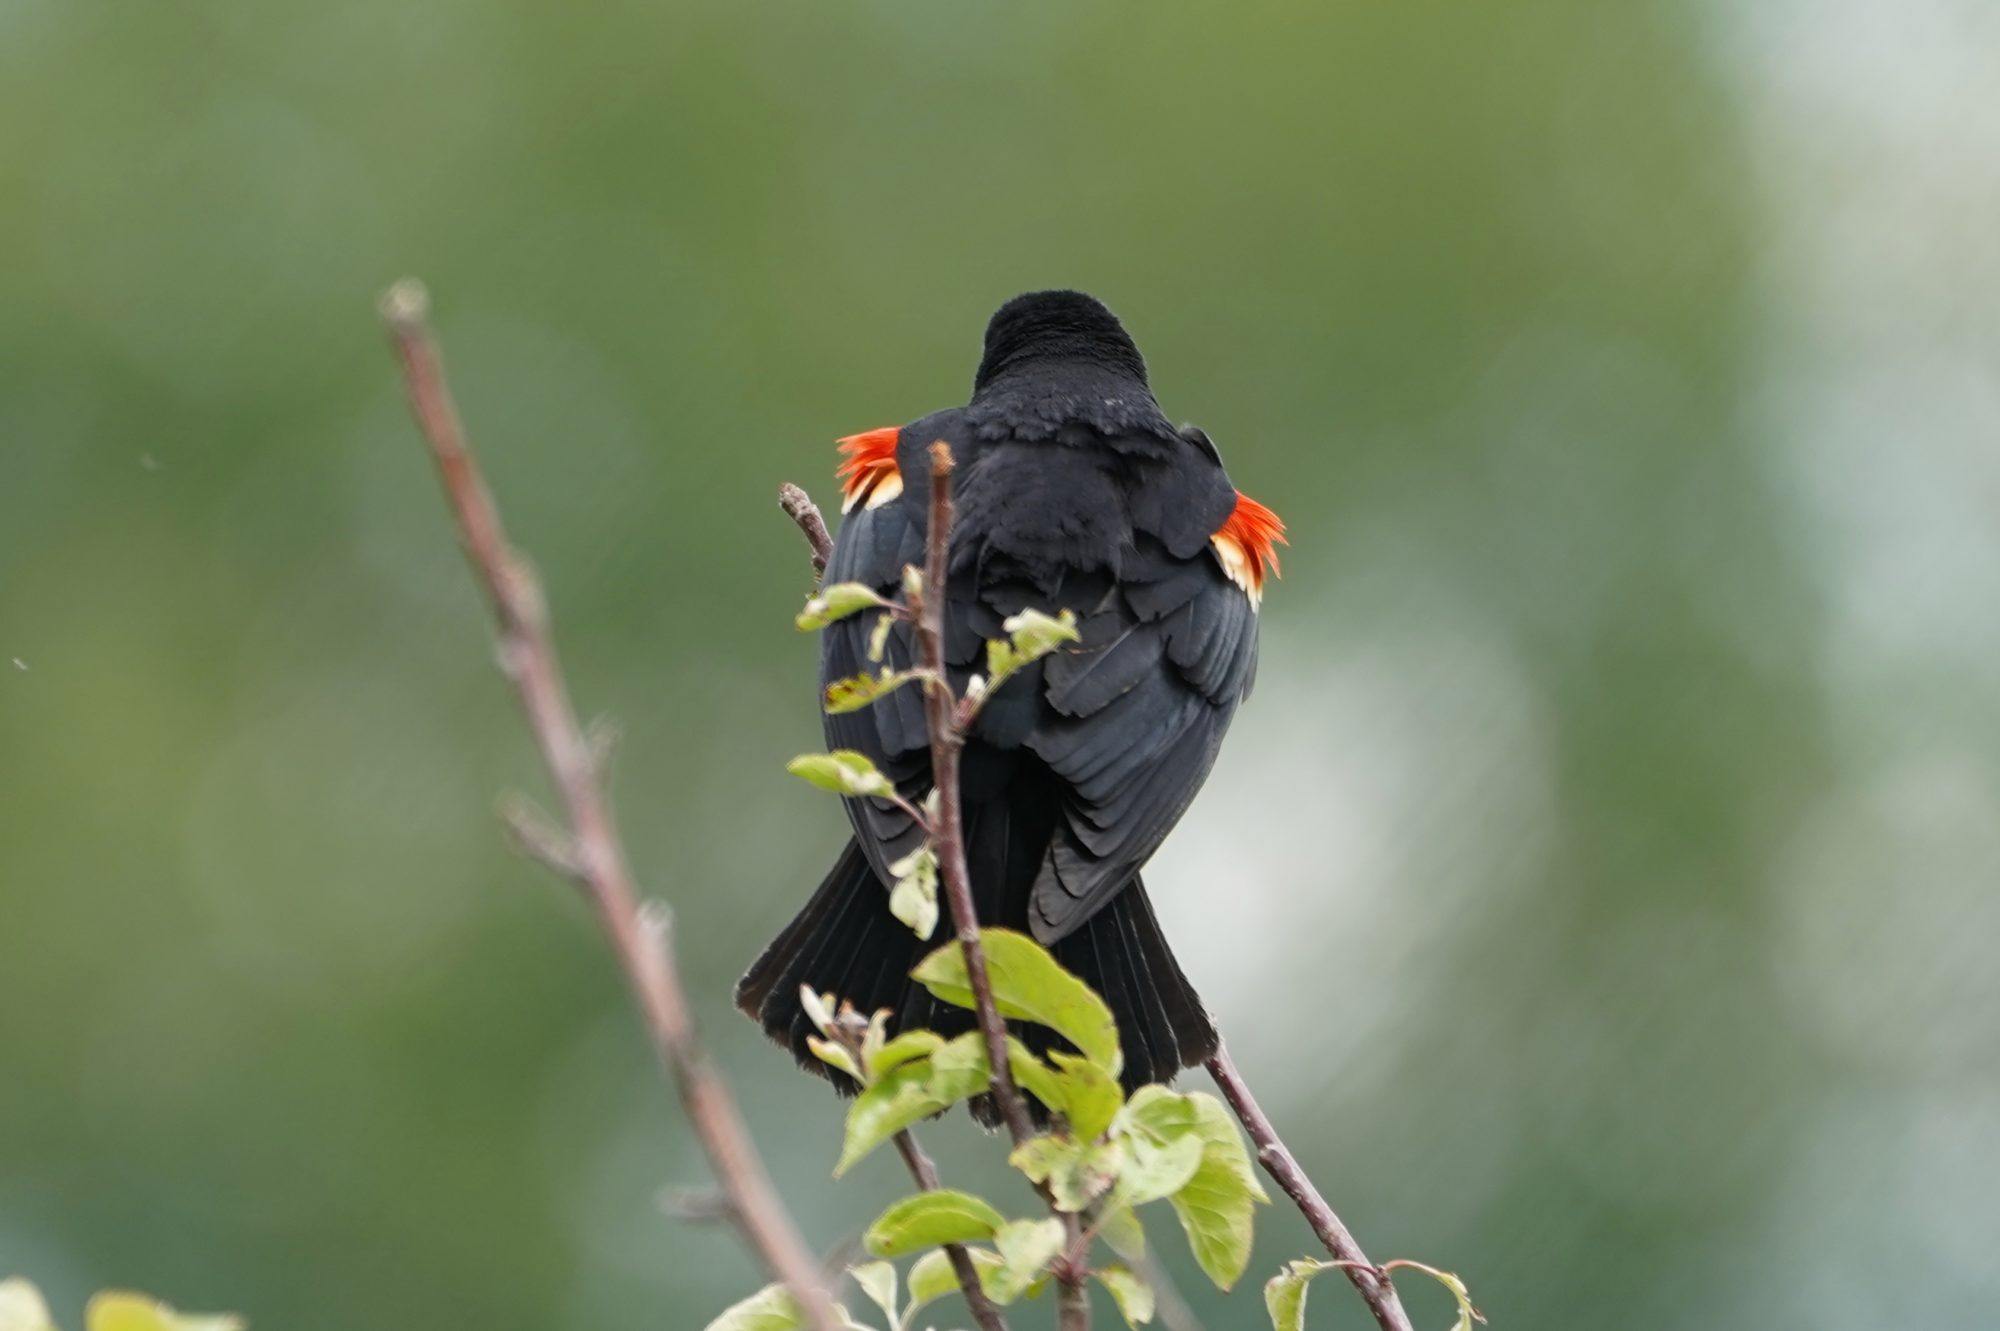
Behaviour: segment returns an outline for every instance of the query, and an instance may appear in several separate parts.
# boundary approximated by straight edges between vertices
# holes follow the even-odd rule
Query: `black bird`
[[[1090,295],[1050,290],[1013,298],[990,319],[969,404],[841,440],[845,519],[824,576],[896,593],[905,565],[924,565],[931,442],[946,440],[956,460],[946,653],[956,689],[982,667],[985,640],[1005,637],[1001,621],[1024,609],[1076,612],[1082,639],[1011,678],[985,703],[964,751],[961,784],[971,881],[981,922],[1027,931],[1109,1002],[1122,1038],[1126,1089],[1169,1078],[1215,1053],[1218,1032],[1166,943],[1139,874],[1208,776],[1224,733],[1255,678],[1259,598],[1284,530],[1273,512],[1235,491],[1207,434],[1168,423],[1150,389],[1143,357],[1116,317]],[[852,1001],[860,1011],[892,1010],[891,1031],[925,1026],[949,1035],[972,1027],[972,1014],[935,1000],[907,974],[948,932],[924,941],[889,913],[887,866],[920,846],[923,834],[901,810],[880,799],[845,800],[854,836],[803,910],[754,963],[736,988],[736,1004],[810,1070],[826,1070],[805,1048],[812,1028],[797,998],[801,983]],[[930,790],[929,746],[920,690],[912,685],[858,712],[825,717],[828,745],[866,753],[914,802]],[[823,631],[822,684],[872,671],[867,642],[875,617],[861,614]],[[900,624],[887,642],[887,665],[913,666],[916,645]],[[1055,1037],[1027,1029],[1031,1047]]]

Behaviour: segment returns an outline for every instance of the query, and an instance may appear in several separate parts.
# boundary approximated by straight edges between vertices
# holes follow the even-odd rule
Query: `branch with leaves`
[[[642,907],[602,778],[602,754],[581,728],[559,667],[539,579],[509,543],[498,510],[470,451],[428,322],[428,297],[420,284],[405,281],[387,292],[380,307],[402,367],[413,414],[430,449],[466,554],[494,612],[501,669],[512,684],[565,811],[563,826],[544,816],[514,818],[515,841],[580,888],[599,918],[659,1057],[669,1072],[726,1197],[728,1216],[780,1283],[774,1300],[792,1309],[794,1324],[820,1331],[843,1331],[844,1321],[823,1281],[817,1262],[773,1187],[723,1080],[701,1046],[673,955],[665,912]]]
[[[932,444],[931,513],[925,570],[906,570],[901,604],[861,584],[841,584],[818,591],[798,618],[800,629],[816,629],[862,610],[880,610],[870,653],[878,663],[894,621],[916,623],[922,666],[834,682],[823,701],[829,712],[856,710],[909,683],[924,685],[933,751],[933,801],[922,810],[908,803],[862,754],[844,751],[795,759],[791,770],[843,795],[885,798],[899,804],[928,835],[923,849],[896,866],[890,909],[927,938],[937,921],[935,896],[940,864],[947,887],[966,882],[957,805],[956,761],[972,716],[1005,675],[1075,639],[1074,616],[1028,613],[1006,622],[1011,640],[988,643],[988,674],[971,679],[964,697],[953,701],[944,671],[942,595],[925,602],[923,589],[944,586],[952,513],[949,489],[952,460],[946,444]],[[1003,1079],[1038,1087],[1050,1071],[1006,1033],[988,983],[975,983],[986,968],[979,939],[997,939],[1002,931],[977,929],[967,884],[962,912],[956,894],[950,894],[967,977],[955,996],[931,985],[939,997],[977,1007],[989,1066],[1006,1069],[992,1083],[1017,1149],[1010,1158],[1069,1221],[1063,1264],[1077,1274],[1090,1237],[1117,1229],[1129,1243],[1144,1243],[1124,1224],[1135,1197],[1154,1201],[1145,1185],[1128,1192],[1120,1180],[1106,1204],[1089,1181],[1118,1174],[1123,1137],[1113,1134],[1122,1114],[1157,1087],[1146,1087],[1106,1123],[1101,1141],[1079,1147],[1070,1111],[1037,1093],[1070,1135],[1024,1140],[1027,1117],[1017,1091],[1002,1097]],[[1329,1252],[1330,1260],[1298,1259],[1265,1284],[1266,1307],[1276,1331],[1302,1331],[1307,1283],[1323,1271],[1340,1269],[1360,1293],[1382,1331],[1412,1331],[1391,1278],[1397,1269],[1417,1269],[1447,1286],[1459,1305],[1458,1331],[1484,1321],[1457,1276],[1405,1259],[1375,1266],[1303,1170],[1253,1095],[1225,1046],[1205,1065],[1253,1144],[1258,1161],[1299,1209]],[[780,507],[798,524],[810,547],[815,572],[825,571],[832,545],[817,508],[800,486],[781,487]],[[1225,1288],[1242,1272],[1234,1262],[1233,1235],[1199,1235],[1177,1202],[1202,1269]],[[1129,1267],[1105,1282],[1131,1324],[1151,1318],[1153,1294]],[[1231,1189],[1227,1200],[1241,1212],[1242,1256],[1248,1263],[1249,1201]],[[1063,1327],[1087,1326],[1088,1308],[1072,1297],[1063,1309]],[[1242,1191],[1251,1200],[1268,1200],[1252,1176]],[[1058,1052],[1059,1076],[1077,1077],[1081,1065],[1064,1064]],[[1052,1088],[1065,1107],[1074,1086]],[[1108,1067],[1111,1096],[1117,1097],[1116,1066]],[[940,954],[935,954],[914,972],[919,980]],[[1235,1129],[1224,1120],[1221,1130],[1235,1143]],[[1085,1139],[1098,1120],[1084,1117]],[[1216,1105],[1206,1096],[1182,1102]],[[1124,1249],[1136,1258],[1144,1247]]]
[[[937,999],[974,1011],[976,1028],[952,1039],[925,1029],[888,1033],[888,1013],[857,1013],[835,995],[801,994],[816,1029],[811,1052],[855,1081],[836,1176],[893,1140],[920,1188],[878,1216],[862,1240],[874,1259],[848,1272],[893,1331],[914,1331],[917,1312],[957,1287],[984,1331],[1005,1331],[998,1309],[1053,1287],[1062,1331],[1088,1331],[1090,1281],[1105,1288],[1130,1326],[1152,1320],[1156,1296],[1142,1273],[1147,1248],[1141,1208],[1163,1201],[1175,1212],[1199,1267],[1228,1289],[1248,1269],[1255,1205],[1267,1201],[1230,1107],[1248,1130],[1259,1160],[1308,1216],[1333,1259],[1294,1261],[1264,1286],[1267,1307],[1278,1331],[1301,1329],[1308,1281],[1338,1267],[1362,1290],[1384,1331],[1409,1331],[1390,1279],[1394,1269],[1417,1269],[1445,1283],[1459,1300],[1461,1330],[1479,1317],[1455,1276],[1409,1261],[1372,1266],[1293,1160],[1224,1053],[1209,1065],[1228,1100],[1151,1085],[1123,1093],[1119,1033],[1105,1003],[1026,934],[980,926],[973,909],[958,799],[957,760],[982,703],[1011,673],[1077,639],[1074,615],[1026,612],[1005,622],[1007,638],[987,644],[986,670],[955,694],[943,662],[945,578],[952,520],[949,449],[933,446],[930,541],[924,569],[906,569],[900,600],[852,583],[819,590],[798,619],[803,630],[873,610],[875,661],[897,621],[912,627],[921,665],[834,683],[824,701],[830,711],[859,709],[908,684],[924,688],[934,787],[918,805],[856,752],[807,755],[790,765],[796,774],[843,795],[896,802],[925,834],[921,848],[894,866],[888,907],[922,938],[935,933],[942,889],[955,933],[911,972]],[[603,786],[604,749],[580,728],[557,662],[539,581],[507,541],[497,509],[472,459],[429,331],[423,289],[405,282],[382,302],[418,424],[431,450],[468,556],[494,612],[501,667],[514,687],[564,808],[560,823],[517,800],[506,817],[516,844],[580,887],[599,918],[650,1034],[717,1173],[726,1213],[777,1280],[711,1322],[710,1331],[870,1331],[835,1300],[764,1171],[731,1098],[697,1038],[661,911],[642,906]],[[1009,1158],[1051,1213],[1013,1219],[984,1199],[943,1186],[910,1131],[918,1121],[979,1095],[991,1096],[1014,1141]],[[781,502],[810,540],[818,573],[831,542],[809,497],[789,486]],[[1007,1028],[1008,1020],[1046,1029],[1061,1046],[1038,1054]],[[1037,1134],[1030,1095],[1050,1126]],[[1100,1239],[1115,1260],[1093,1256]]]

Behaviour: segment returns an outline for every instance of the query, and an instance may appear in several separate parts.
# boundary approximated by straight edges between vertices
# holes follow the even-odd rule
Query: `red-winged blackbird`
[[[1005,636],[1001,621],[1024,609],[1076,612],[1082,639],[1011,678],[984,703],[964,752],[961,786],[972,889],[981,923],[1027,930],[1109,1002],[1122,1038],[1126,1088],[1166,1079],[1214,1054],[1218,1033],[1165,941],[1138,875],[1209,774],[1224,732],[1255,679],[1259,597],[1284,527],[1270,510],[1235,491],[1207,434],[1168,423],[1150,390],[1142,356],[1115,316],[1096,299],[1068,290],[1017,296],[992,316],[969,404],[841,440],[845,519],[824,576],[897,593],[905,565],[924,565],[930,444],[942,438],[956,457],[946,653],[956,689],[983,666],[984,642]],[[852,1001],[861,1012],[892,1009],[892,1029],[927,1027],[949,1034],[971,1028],[972,1014],[936,1001],[907,975],[948,933],[923,941],[889,913],[887,866],[919,847],[923,835],[904,812],[880,799],[845,801],[854,836],[813,897],[738,983],[736,1003],[811,1070],[825,1070],[805,1049],[811,1028],[797,997],[801,983]],[[930,789],[930,751],[920,689],[911,685],[860,711],[825,717],[828,744],[865,753],[915,802]],[[823,631],[822,683],[871,672],[868,641],[875,617],[862,614]],[[901,670],[915,664],[915,642],[900,624],[888,639],[886,663]],[[1052,1037],[1030,1029],[1031,1046]]]

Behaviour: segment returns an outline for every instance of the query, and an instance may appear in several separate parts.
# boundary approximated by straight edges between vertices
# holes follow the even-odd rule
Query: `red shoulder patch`
[[[896,449],[901,427],[891,426],[843,437],[837,441],[843,460],[836,473],[841,483],[843,496],[842,513],[850,512],[858,503],[873,507],[898,497],[903,489],[896,458]]]
[[[1254,603],[1260,602],[1265,575],[1280,576],[1280,566],[1275,546],[1287,543],[1284,523],[1272,510],[1238,491],[1235,508],[1211,540],[1226,574],[1244,589]]]

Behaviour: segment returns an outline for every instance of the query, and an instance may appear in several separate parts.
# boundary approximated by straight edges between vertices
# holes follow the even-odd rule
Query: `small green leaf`
[[[888,1041],[887,1026],[892,1014],[889,1008],[879,1008],[870,1017],[860,1047],[860,1058],[864,1068],[871,1068]]]
[[[1056,1067],[1070,1130],[1079,1140],[1092,1141],[1102,1135],[1110,1126],[1124,1103],[1123,1092],[1115,1076],[1087,1059],[1062,1051],[1053,1051],[1049,1057]]]
[[[37,1287],[25,1279],[11,1278],[0,1282],[0,1331],[55,1331],[49,1311]]]
[[[1062,643],[1080,641],[1075,612],[1066,608],[1053,617],[1032,609],[1026,609],[1002,621],[1002,627],[1010,636],[1015,650],[1032,661],[1053,651]]]
[[[1046,1135],[1029,1139],[1011,1153],[1008,1161],[1031,1181],[1046,1186],[1056,1209],[1065,1213],[1078,1213],[1110,1188],[1124,1153],[1120,1143],[1084,1144],[1066,1136]]]
[[[107,1291],[93,1296],[86,1307],[85,1320],[87,1331],[242,1331],[244,1323],[240,1318],[228,1315],[182,1314],[162,1303],[142,1295],[118,1291]]]
[[[830,1040],[823,1040],[816,1037],[807,1037],[808,1050],[821,1061],[845,1073],[859,1083],[865,1079],[850,1050]]]
[[[1061,1253],[1065,1240],[1063,1221],[1051,1217],[1038,1221],[1020,1220],[1008,1223],[995,1235],[995,1246],[1001,1259],[1001,1266],[992,1279],[990,1292],[995,1302],[1003,1305],[1012,1302],[1039,1282],[1049,1265]]]
[[[907,1280],[909,1300],[904,1310],[901,1326],[913,1326],[916,1311],[961,1288],[948,1255],[941,1249],[934,1249],[922,1255],[910,1269]],[[979,1275],[981,1288],[987,1289],[1003,1264],[997,1253],[982,1247],[967,1247],[966,1251]]]
[[[780,1284],[774,1283],[725,1310],[709,1323],[705,1331],[795,1331],[806,1324],[790,1293]]]
[[[1064,1113],[1066,1108],[1063,1098],[1061,1085],[1048,1065],[1030,1051],[1017,1037],[1010,1035],[1008,1039],[1009,1066],[1017,1087],[1035,1096],[1053,1113]]]
[[[950,1103],[986,1090],[990,1083],[990,1073],[982,1033],[974,1029],[945,1042],[931,1056],[932,1075],[930,1089],[933,1095]]]
[[[1274,1331],[1304,1331],[1304,1316],[1308,1283],[1321,1272],[1332,1268],[1330,1263],[1307,1258],[1290,1262],[1264,1286],[1264,1300]]]
[[[893,1327],[897,1322],[898,1281],[896,1269],[890,1262],[880,1261],[850,1267],[848,1273],[862,1290],[882,1311]]]
[[[888,604],[883,597],[866,585],[856,582],[845,582],[824,587],[808,599],[802,611],[796,616],[795,623],[801,631],[815,630],[869,608]]]
[[[866,707],[911,681],[924,677],[924,671],[897,671],[885,669],[876,675],[862,674],[834,681],[825,686],[822,699],[823,711],[833,715],[854,712]]]
[[[801,984],[799,996],[802,1008],[817,1030],[823,1035],[830,1035],[834,1017],[833,1004],[835,996],[830,993],[822,995],[816,992],[808,985]]]
[[[1140,1218],[1131,1206],[1119,1203],[1116,1192],[1097,1220],[1097,1233],[1116,1253],[1130,1261],[1136,1261],[1144,1256],[1146,1249],[1146,1237]]]
[[[1079,1153],[1079,1146],[1073,1139],[1055,1134],[1045,1134],[1028,1139],[1009,1153],[1008,1162],[1033,1182],[1043,1182],[1056,1169]]]
[[[878,1257],[898,1257],[924,1248],[991,1238],[1006,1222],[1005,1217],[982,1198],[956,1190],[940,1189],[911,1195],[890,1205],[866,1231],[863,1242],[869,1252]]]
[[[868,655],[872,662],[880,663],[885,656],[888,637],[894,622],[893,615],[884,612],[877,620],[871,631],[868,643]]]
[[[997,688],[1012,674],[1053,651],[1061,644],[1079,640],[1074,612],[1066,609],[1055,617],[1030,609],[1004,620],[1002,626],[1010,636],[1007,641],[994,640],[987,643],[987,682],[980,696]]]
[[[938,1099],[930,1089],[932,1070],[929,1060],[914,1060],[892,1069],[861,1091],[848,1110],[842,1153],[833,1173],[837,1178],[876,1147],[905,1128],[949,1106],[952,1101]]]
[[[939,916],[938,885],[938,857],[932,845],[927,841],[916,850],[887,866],[894,880],[889,903],[891,913],[913,931],[919,939],[929,939],[935,931]]]
[[[820,788],[849,797],[886,796],[894,794],[894,787],[876,768],[868,756],[852,750],[836,750],[830,753],[799,755],[787,764],[786,770]]]
[[[980,932],[997,1009],[1006,1017],[1032,1021],[1056,1031],[1091,1060],[1114,1076],[1123,1068],[1117,1030],[1107,1005],[1081,981],[1062,968],[1047,951],[1024,933],[990,927]],[[953,942],[932,952],[911,974],[939,998],[962,1007],[975,1006],[960,947]]]
[[[1148,1283],[1135,1272],[1123,1265],[1113,1264],[1092,1273],[1111,1295],[1128,1327],[1137,1327],[1152,1320],[1155,1309],[1154,1292]]]
[[[915,1059],[929,1056],[944,1043],[943,1038],[933,1031],[919,1029],[905,1032],[887,1041],[867,1056],[869,1078],[879,1078],[891,1070]]]
[[[1454,1273],[1444,1271],[1421,1262],[1408,1259],[1399,1259],[1384,1264],[1382,1270],[1388,1274],[1399,1268],[1415,1269],[1443,1285],[1453,1294],[1458,1306],[1458,1317],[1451,1331],[1470,1331],[1475,1323],[1484,1324],[1487,1320],[1472,1301],[1465,1283]]]

